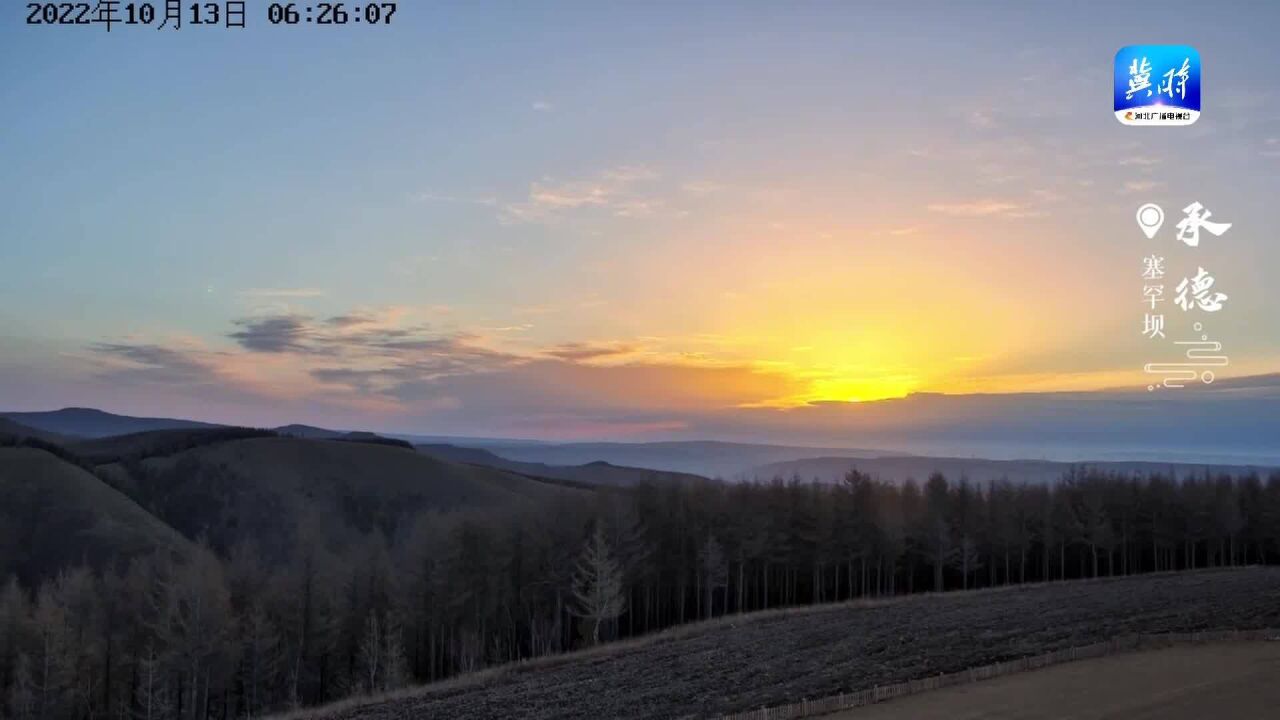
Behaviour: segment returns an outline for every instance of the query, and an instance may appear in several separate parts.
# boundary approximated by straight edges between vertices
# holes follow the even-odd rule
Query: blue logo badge
[[[1115,56],[1114,77],[1114,110],[1117,118],[1125,125],[1156,126],[1190,125],[1199,118],[1201,107],[1201,60],[1197,49],[1186,45],[1133,45],[1121,48]]]

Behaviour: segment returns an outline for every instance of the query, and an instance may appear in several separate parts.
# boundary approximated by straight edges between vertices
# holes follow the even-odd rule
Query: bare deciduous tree
[[[599,643],[601,625],[620,616],[625,611],[625,599],[622,572],[609,547],[602,526],[597,522],[593,533],[584,546],[574,574],[572,591],[575,602],[572,612],[585,621],[590,629],[588,637],[591,644]]]

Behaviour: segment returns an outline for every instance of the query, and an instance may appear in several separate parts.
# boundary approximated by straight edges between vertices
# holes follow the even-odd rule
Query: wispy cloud
[[[199,342],[183,340],[158,342],[140,337],[95,344],[88,348],[99,375],[117,381],[166,387],[181,394],[194,387],[221,388],[254,397],[335,404],[355,410],[424,411],[481,403],[484,411],[564,412],[576,417],[622,407],[662,408],[663,403],[690,408],[705,402],[721,407],[736,404],[742,391],[755,401],[798,392],[793,378],[746,364],[715,360],[698,353],[661,352],[648,349],[651,339],[583,341],[541,346],[514,340],[517,351],[493,344],[497,339],[457,330],[436,330],[405,308],[358,309],[322,317],[297,313],[254,316],[236,319],[226,337],[235,343],[230,349],[212,349]],[[528,325],[487,329],[490,333],[523,331]],[[574,388],[569,398],[548,388]]]
[[[376,322],[376,318],[372,314],[361,312],[353,312],[347,314],[330,317],[324,322],[328,325],[336,327],[344,328],[370,324]]]
[[[978,129],[990,129],[996,127],[996,122],[994,118],[994,114],[989,110],[983,109],[975,109],[968,114],[966,119],[971,126]]]
[[[659,178],[656,172],[644,166],[623,166],[602,172],[588,179],[560,180],[548,178],[532,183],[527,198],[504,206],[502,217],[507,222],[544,222],[554,220],[569,212],[588,210],[620,217],[638,217],[648,215],[665,204],[659,197],[640,192],[639,185]]]
[[[88,349],[106,364],[101,374],[115,381],[129,382],[190,385],[203,383],[211,379],[213,374],[212,368],[189,351],[155,344],[95,343]]]
[[[232,332],[229,336],[247,350],[255,352],[277,353],[284,352],[303,352],[308,351],[309,318],[298,315],[281,315],[261,318],[236,320],[235,324],[243,329]]]
[[[1025,216],[1029,209],[1023,204],[1006,200],[983,199],[973,201],[941,203],[933,203],[926,206],[928,211],[947,215],[963,217],[1014,217]]]
[[[724,185],[715,182],[703,180],[686,182],[680,187],[685,193],[696,196],[702,196],[709,195],[723,191],[725,189]]]
[[[497,197],[485,196],[474,197],[444,194],[426,191],[418,193],[414,197],[418,202],[431,203],[467,204],[485,206],[495,206],[499,203]]]
[[[1142,180],[1133,180],[1124,182],[1123,189],[1126,194],[1141,192],[1147,192],[1165,185],[1164,181]]]
[[[329,385],[337,385],[356,392],[400,396],[406,387],[435,382],[447,377],[490,373],[526,361],[522,356],[491,349],[477,344],[474,337],[462,334],[385,343],[369,343],[360,339],[347,347],[341,362],[331,362],[308,371],[312,378]]]
[[[240,291],[238,295],[248,298],[261,299],[297,299],[321,297],[326,294],[323,290],[312,288],[264,288],[262,289],[248,289]]]
[[[593,361],[633,356],[641,349],[637,345],[625,343],[567,343],[545,350],[546,355],[564,360],[579,361]]]
[[[539,99],[533,102],[531,106],[532,109],[539,112],[550,112],[554,110],[554,107],[552,103],[548,101]]]

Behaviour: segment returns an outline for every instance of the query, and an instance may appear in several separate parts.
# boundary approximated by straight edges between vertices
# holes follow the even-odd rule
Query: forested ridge
[[[1050,486],[933,477],[894,486],[853,471],[838,485],[777,480],[766,483],[679,482],[552,495],[534,504],[502,508],[418,513],[410,522],[374,523],[355,541],[335,542],[324,516],[309,514],[294,522],[285,556],[263,552],[252,537],[196,541],[197,549],[185,556],[162,554],[96,567],[69,568],[25,586],[10,578],[0,590],[0,710],[5,718],[240,718],[399,687],[731,613],[870,597],[1076,578],[1275,562],[1280,558],[1280,475],[1185,479],[1108,475],[1081,470]]]

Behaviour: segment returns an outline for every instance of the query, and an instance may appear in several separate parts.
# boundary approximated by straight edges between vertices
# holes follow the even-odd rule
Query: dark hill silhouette
[[[0,416],[0,436],[5,436],[16,439],[33,438],[49,443],[60,444],[65,443],[72,438],[59,434],[22,425],[10,419]]]
[[[170,455],[194,448],[242,439],[260,437],[277,437],[279,431],[238,427],[213,427],[208,428],[158,430],[101,438],[64,441],[63,445],[77,456],[94,465],[102,465]],[[412,449],[411,445],[402,440],[387,438],[370,433],[357,432],[353,433],[338,433],[323,439],[347,442],[377,444]]]
[[[0,448],[0,564],[0,578],[13,573],[25,582],[55,574],[63,568],[87,562],[93,566],[166,551],[184,553],[190,549],[188,541],[133,501],[86,470],[41,449],[30,447]]]
[[[532,476],[592,485],[628,487],[644,482],[705,482],[706,478],[694,474],[615,465],[604,461],[597,461],[577,466],[561,466],[509,460],[486,450],[477,448],[467,448],[444,444],[416,446],[421,452],[446,460],[473,465],[497,468]]]
[[[1206,474],[1240,477],[1256,474],[1262,477],[1268,476],[1273,468],[1265,466],[1143,462],[1139,461],[1107,461],[1074,463],[1039,460],[994,460],[974,458],[906,456],[872,458],[838,457],[817,457],[763,465],[740,475],[737,479],[767,481],[775,478],[790,479],[797,476],[804,482],[814,481],[830,483],[839,482],[853,468],[887,482],[901,483],[910,478],[922,483],[935,471],[951,478],[965,477],[974,482],[985,483],[992,480],[1008,480],[1015,483],[1041,483],[1057,481],[1073,468],[1090,468],[1105,473],[1135,474],[1141,476],[1159,473],[1178,478],[1202,477]]]
[[[340,431],[300,424],[291,424],[275,428],[274,432],[280,435],[304,439],[317,439],[373,443],[412,449],[412,443],[400,438],[389,437],[366,431]]]
[[[851,448],[824,448],[712,441],[679,441],[672,442],[617,443],[611,442],[552,444],[527,444],[521,443],[487,445],[484,449],[508,460],[557,466],[578,466],[600,461],[620,466],[693,474],[709,477],[733,478],[753,467],[768,463],[825,455],[876,457],[895,454],[888,451]]]
[[[71,436],[94,438],[156,430],[173,429],[212,428],[221,426],[215,424],[181,419],[134,417],[114,414],[91,408],[65,408],[60,410],[43,412],[3,412],[0,416],[35,429]]]
[[[152,457],[169,455],[202,446],[252,437],[275,437],[274,431],[234,427],[214,427],[209,428],[155,430],[100,438],[70,441],[64,444],[66,448],[81,458],[95,465],[102,465],[131,460],[140,460]]]
[[[447,462],[403,447],[367,442],[341,442],[283,437],[257,437],[201,446],[170,455],[113,463],[99,469],[113,484],[187,537],[206,537],[215,548],[227,548],[240,539],[251,538],[270,556],[282,557],[299,531],[318,532],[338,547],[376,530],[390,537],[402,531],[422,513],[482,509],[495,512],[525,506],[581,490],[493,468]]]
[[[403,448],[404,449],[413,450],[414,446],[406,440],[395,438],[386,437],[370,432],[358,431],[344,434],[338,437],[330,438],[335,441],[374,444]]]
[[[275,432],[281,435],[306,439],[333,439],[342,437],[349,434],[343,431],[339,431],[297,423],[274,428]]]

